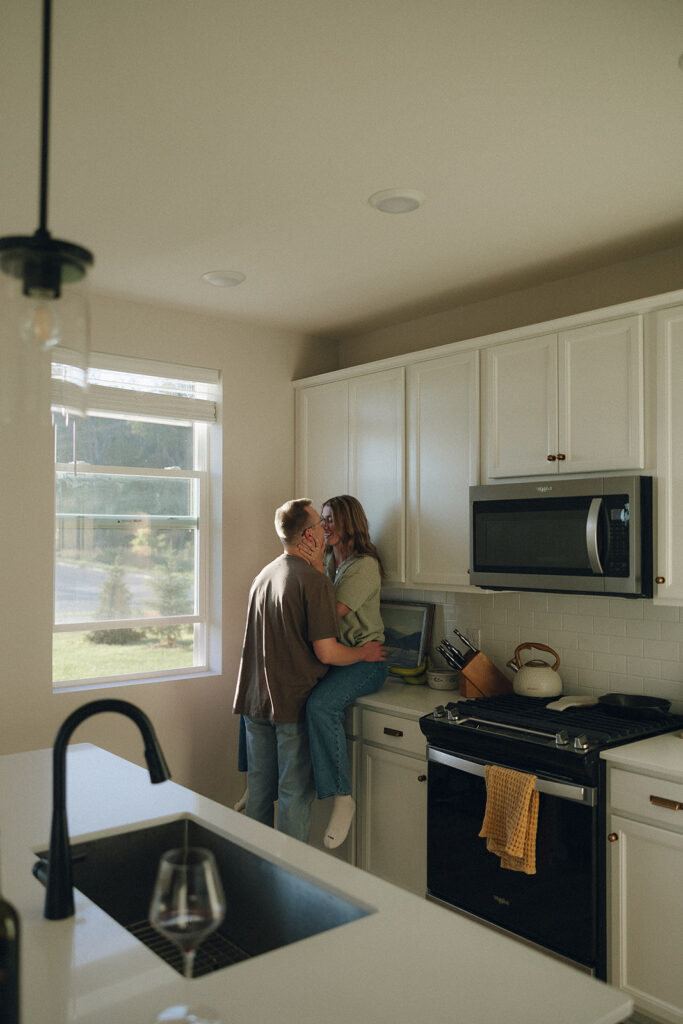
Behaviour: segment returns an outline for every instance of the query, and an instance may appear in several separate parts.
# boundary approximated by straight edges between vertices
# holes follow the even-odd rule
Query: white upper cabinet
[[[408,554],[408,577],[411,582],[427,586],[469,586],[469,486],[479,483],[479,352],[471,350],[410,365],[407,370]]]
[[[404,500],[405,484],[404,457],[404,415],[405,371],[401,367],[303,388],[296,392],[296,487],[298,495],[311,498],[318,508],[326,498],[349,492],[361,501],[369,521],[371,538],[379,550],[387,575],[387,582],[403,582],[405,578]]]
[[[487,478],[494,478],[638,469],[644,468],[644,397],[642,316],[638,315],[483,349]]]
[[[405,398],[405,372],[402,367],[357,377],[349,381],[349,492],[357,497],[363,505],[370,526],[371,538],[379,550],[388,581],[403,582],[405,578],[404,498],[405,494],[404,444]]]
[[[658,417],[657,432],[657,547],[655,560],[656,602],[683,604],[683,306],[661,311],[657,317],[657,413]]]
[[[309,497],[318,509],[326,498],[349,492],[348,395],[348,381],[336,381],[307,388],[296,392],[296,449],[295,454],[296,476],[296,497]]]

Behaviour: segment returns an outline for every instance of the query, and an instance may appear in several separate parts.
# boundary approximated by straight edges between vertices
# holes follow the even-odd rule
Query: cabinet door
[[[405,578],[404,493],[404,408],[405,374],[402,368],[367,374],[348,381],[349,435],[349,492],[357,497],[363,506],[369,522],[371,538],[380,552],[388,581],[403,582]]]
[[[348,381],[337,381],[300,390],[296,394],[296,497],[310,497],[317,509],[327,497],[348,492],[349,484],[348,469],[349,463],[348,440]]]
[[[484,378],[486,468],[487,478],[546,475],[557,471],[557,336],[553,334],[484,349],[482,353]]]
[[[611,971],[609,981],[629,994],[640,1009],[665,1021],[683,1022],[683,973],[679,962],[683,945],[683,892],[680,881],[683,864],[683,835],[612,815],[609,828],[619,839],[608,844],[612,916],[611,925]]]
[[[469,586],[469,486],[479,483],[479,352],[470,351],[410,365],[407,372],[408,540],[409,561],[408,575],[411,582],[434,587],[441,585]]]
[[[362,743],[360,778],[360,845],[359,866],[371,873],[422,896],[426,891],[427,762],[423,760]]]
[[[683,352],[683,306],[659,312],[657,319],[657,362],[658,366],[657,399],[658,420],[657,433],[657,527],[656,576],[663,578],[664,583],[657,585],[655,597],[656,602],[679,604],[683,603],[683,476]]]
[[[582,472],[642,469],[644,465],[643,354],[642,316],[635,316],[559,333],[559,384],[559,472]]]

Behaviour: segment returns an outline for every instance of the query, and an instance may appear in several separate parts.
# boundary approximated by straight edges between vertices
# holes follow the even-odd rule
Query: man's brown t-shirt
[[[280,723],[301,721],[307,696],[328,668],[315,657],[312,641],[338,637],[338,622],[334,589],[329,579],[296,555],[283,554],[265,567],[253,582],[250,592],[245,636],[233,712]]]

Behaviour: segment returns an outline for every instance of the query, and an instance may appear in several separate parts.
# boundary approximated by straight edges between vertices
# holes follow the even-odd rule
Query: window
[[[89,413],[85,420],[69,416],[60,405],[61,379],[53,379],[53,417],[55,425],[55,480],[56,496],[53,670],[54,688],[94,682],[114,682],[197,673],[208,670],[209,576],[209,480],[210,446],[216,437],[217,372],[95,356],[96,369],[89,373]]]

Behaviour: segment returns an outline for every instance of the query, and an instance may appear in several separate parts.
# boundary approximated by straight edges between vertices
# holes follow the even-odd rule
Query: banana
[[[389,668],[390,674],[409,680],[425,675],[426,671],[431,667],[431,659],[427,655],[422,663],[418,666],[414,668],[394,667]]]

